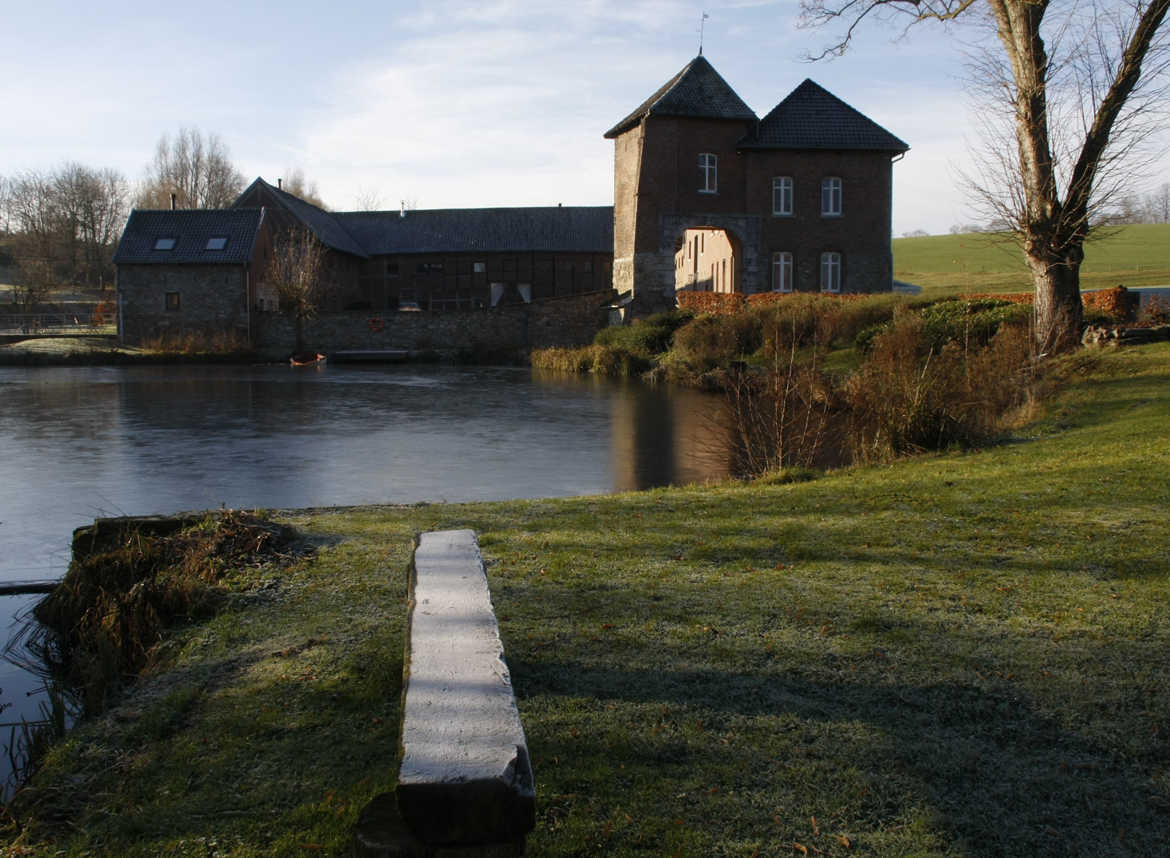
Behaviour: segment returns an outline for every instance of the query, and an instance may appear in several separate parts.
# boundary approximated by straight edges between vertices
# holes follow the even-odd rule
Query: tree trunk
[[[1039,354],[1054,354],[1076,348],[1080,343],[1083,312],[1079,283],[1079,269],[1083,256],[1079,248],[1062,256],[1046,252],[1046,248],[1041,247],[1034,251],[1025,251],[1035,287],[1035,339]]]

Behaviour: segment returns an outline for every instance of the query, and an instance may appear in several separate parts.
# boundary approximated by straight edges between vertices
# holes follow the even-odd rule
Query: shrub
[[[839,408],[831,380],[816,369],[815,362],[802,365],[790,363],[761,374],[739,370],[728,373],[724,381],[725,412],[733,448],[733,470],[742,476],[755,477],[839,462],[839,447],[833,429]]]
[[[763,332],[760,317],[756,314],[741,313],[727,316],[699,316],[677,330],[674,336],[674,351],[680,358],[694,369],[703,371],[740,360],[758,350],[762,344]]]
[[[741,312],[746,307],[746,296],[740,292],[728,293],[684,291],[677,293],[678,308],[696,315],[733,315]]]
[[[691,313],[684,311],[670,311],[651,315],[645,319],[637,320],[630,325],[612,326],[600,330],[594,337],[594,344],[619,348],[648,357],[669,351],[675,331],[694,317]]]
[[[1025,325],[1002,325],[986,346],[962,347],[952,337],[937,351],[930,345],[934,336],[929,321],[918,315],[905,316],[874,338],[869,359],[846,380],[842,391],[848,407],[848,440],[853,460],[864,462],[885,460],[903,454],[958,445],[966,447],[986,441],[1000,430],[1005,413],[1032,396],[1031,339]]]
[[[1140,303],[1140,296],[1130,292],[1123,285],[1113,288],[1084,293],[1082,299],[1086,318],[1101,322],[1122,322],[1135,317]]]
[[[841,296],[805,293],[768,293],[771,300],[753,302],[754,310],[762,317],[765,355],[770,359],[789,350],[795,344],[797,348],[816,342],[825,346],[853,342],[861,331],[874,325],[888,323],[899,309],[909,303],[903,295],[851,295]]]
[[[1030,305],[994,298],[948,299],[924,306],[915,314],[921,323],[919,342],[921,357],[930,352],[938,353],[952,340],[964,348],[987,345],[1003,324],[1024,325],[1029,320],[1031,313]],[[854,340],[856,346],[863,350],[869,350],[878,336],[889,331],[898,322],[894,321],[871,325],[859,331]]]
[[[1150,297],[1142,306],[1138,318],[1139,325],[1160,325],[1170,323],[1170,300],[1155,295]]]

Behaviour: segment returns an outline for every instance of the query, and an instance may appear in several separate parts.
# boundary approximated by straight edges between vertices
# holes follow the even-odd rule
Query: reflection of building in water
[[[710,291],[726,293],[736,291],[736,256],[732,239],[726,230],[713,228],[694,228],[685,230],[681,237],[681,243],[675,255],[675,291]]]
[[[718,421],[719,403],[711,395],[689,390],[658,391],[641,386],[615,393],[611,401],[611,464],[614,491],[637,490],[666,485],[679,485],[726,478],[730,473],[728,447]]]

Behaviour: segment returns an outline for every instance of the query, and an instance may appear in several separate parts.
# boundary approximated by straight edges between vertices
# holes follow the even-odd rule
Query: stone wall
[[[117,277],[120,340],[125,345],[139,345],[148,339],[172,337],[193,333],[217,335],[230,332],[246,342],[249,328],[248,286],[249,269],[241,265],[119,265]]]
[[[376,314],[366,311],[323,314],[305,323],[305,340],[308,347],[326,353],[345,350],[389,350],[455,352],[463,350],[489,352],[541,347],[580,345],[590,342],[595,332],[605,325],[611,293],[607,291],[497,308],[430,313],[404,311]],[[295,340],[294,320],[284,314],[258,313],[254,315],[255,346],[265,352],[292,352]]]

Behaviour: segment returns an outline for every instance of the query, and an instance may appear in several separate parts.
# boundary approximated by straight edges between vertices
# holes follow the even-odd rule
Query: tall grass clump
[[[246,353],[251,347],[245,333],[232,329],[220,330],[189,330],[172,333],[165,333],[144,340],[142,346],[145,351],[169,354],[188,355],[230,355]]]
[[[1006,416],[1034,395],[1035,369],[1031,337],[1025,325],[1002,325],[984,346],[952,339],[936,348],[937,332],[924,317],[908,315],[874,338],[867,361],[846,379],[842,387],[850,457],[857,462],[883,461],[906,454],[955,446],[968,447],[987,442],[1002,430]]]
[[[227,511],[167,535],[147,534],[129,521],[118,535],[87,555],[75,558],[61,583],[34,607],[33,614],[40,626],[29,632],[26,647],[42,660],[49,675],[77,692],[84,714],[99,714],[122,685],[149,665],[167,626],[214,612],[227,593],[220,580],[235,566],[285,556],[293,536],[291,531],[243,512]]]

